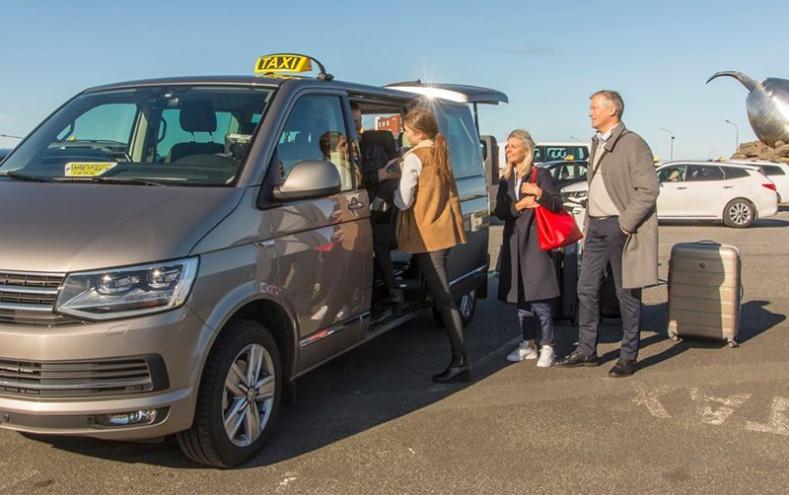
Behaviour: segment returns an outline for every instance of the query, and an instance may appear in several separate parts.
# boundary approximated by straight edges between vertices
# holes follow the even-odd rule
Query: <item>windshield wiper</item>
[[[131,185],[158,186],[163,186],[162,183],[149,180],[133,178],[118,177],[86,176],[81,177],[56,177],[52,178],[52,181],[59,182],[78,182],[101,183]]]
[[[50,182],[50,179],[48,178],[20,173],[15,171],[8,171],[0,173],[0,176],[4,177],[8,177],[12,179],[17,180],[33,182]]]

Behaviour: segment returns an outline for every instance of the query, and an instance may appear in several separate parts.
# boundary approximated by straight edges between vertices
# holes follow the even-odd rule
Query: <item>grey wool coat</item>
[[[519,212],[514,208],[517,201],[515,193],[516,178],[514,173],[510,179],[500,179],[494,215],[505,222],[503,233],[503,241],[499,257],[499,299],[511,303],[516,303],[551,299],[560,295],[555,266],[550,252],[541,250],[533,210],[527,209]],[[537,184],[543,191],[538,203],[544,208],[558,213],[562,208],[560,193],[548,171],[538,168]]]
[[[627,129],[622,123],[614,131],[603,147],[599,147],[599,141],[596,136],[592,141],[590,163],[594,163],[594,159],[598,151],[602,153],[597,169],[587,177],[590,183],[594,174],[601,173],[607,191],[618,211],[620,227],[630,233],[624,247],[622,263],[622,287],[630,289],[647,287],[658,283],[658,224],[656,206],[656,201],[659,194],[659,184],[654,165],[652,152],[646,142],[637,134]]]

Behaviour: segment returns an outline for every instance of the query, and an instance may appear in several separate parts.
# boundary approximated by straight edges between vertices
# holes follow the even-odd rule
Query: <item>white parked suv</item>
[[[762,218],[776,215],[778,208],[778,196],[775,183],[761,172],[760,167],[738,163],[695,162],[691,161],[674,161],[665,163],[656,169],[661,188],[657,203],[658,217],[662,220],[712,220],[723,221],[727,226],[741,228],[749,227],[756,218]],[[562,190],[562,196],[568,207],[586,200],[588,186],[586,182],[569,185]]]
[[[747,165],[759,167],[762,173],[773,181],[777,188],[779,204],[789,204],[789,165],[783,163],[767,161],[745,160],[732,160],[731,163],[739,163]]]

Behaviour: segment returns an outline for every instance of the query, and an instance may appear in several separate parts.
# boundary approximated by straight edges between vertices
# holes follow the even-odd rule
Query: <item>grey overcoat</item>
[[[607,191],[619,212],[620,227],[630,233],[624,248],[622,263],[622,287],[631,289],[645,287],[658,284],[658,225],[656,207],[656,201],[659,194],[659,185],[650,148],[641,137],[621,124],[615,130],[601,149],[597,137],[593,138],[589,164],[594,163],[594,159],[599,150],[602,154],[596,171],[587,176],[590,183],[594,173],[601,173]]]

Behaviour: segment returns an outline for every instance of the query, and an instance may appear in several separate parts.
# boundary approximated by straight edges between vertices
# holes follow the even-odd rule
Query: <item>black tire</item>
[[[461,315],[461,320],[464,327],[468,326],[471,322],[475,314],[476,306],[478,298],[476,288],[456,300],[456,304]],[[432,312],[433,318],[437,325],[444,328],[443,320],[437,308],[433,305]]]
[[[282,395],[282,369],[276,342],[266,327],[257,321],[240,319],[229,322],[212,349],[204,368],[199,389],[193,425],[189,430],[177,434],[177,439],[183,453],[194,462],[215,467],[225,468],[240,465],[252,459],[261,451],[268,435],[275,423]],[[261,383],[256,391],[266,390],[264,399],[254,398],[256,414],[248,405],[255,394],[230,396],[230,389],[225,386],[231,374],[231,367],[235,364],[246,378],[233,374],[242,380],[235,384],[235,391],[241,391],[249,380],[249,369],[244,369],[244,363],[254,362],[253,353],[260,353],[260,364],[258,368],[256,383]],[[236,415],[244,420],[236,426],[233,440],[225,429],[224,418],[226,409],[240,409]],[[249,430],[251,424],[259,424],[260,432],[254,431],[246,439],[239,429]],[[263,385],[262,376],[267,377]],[[260,423],[254,423],[255,417]],[[273,382],[273,393],[270,389]]]
[[[756,212],[752,203],[744,198],[736,198],[728,203],[724,209],[723,214],[723,220],[725,225],[732,228],[746,228],[752,225],[756,217]]]

